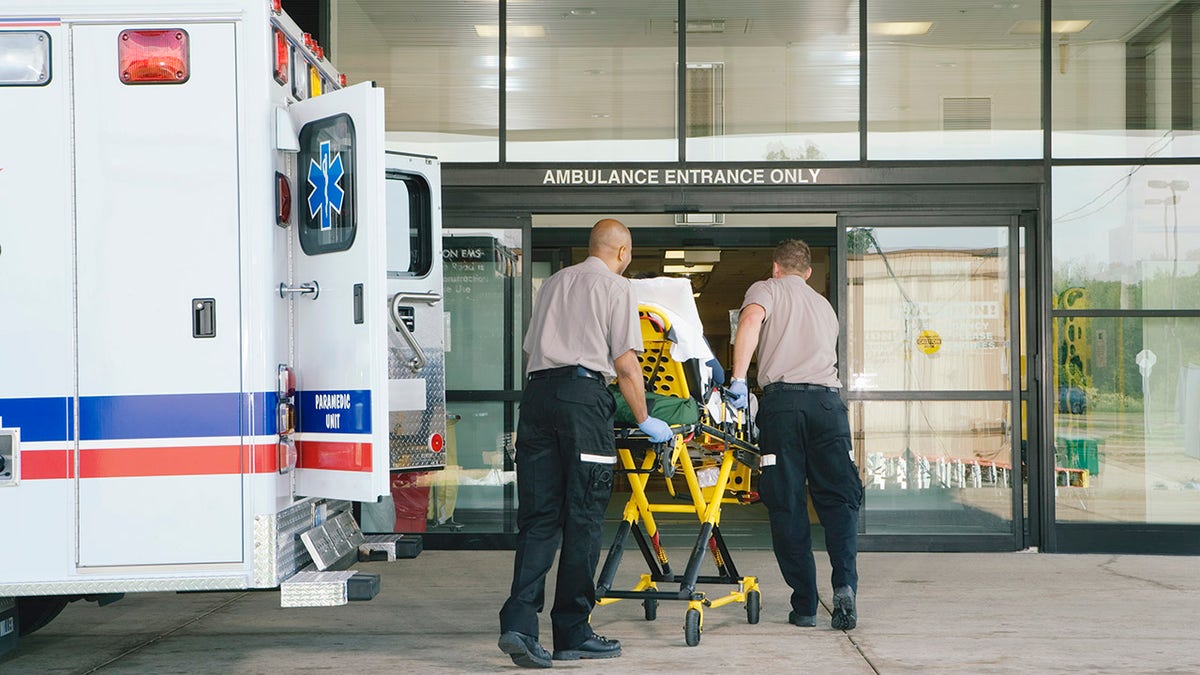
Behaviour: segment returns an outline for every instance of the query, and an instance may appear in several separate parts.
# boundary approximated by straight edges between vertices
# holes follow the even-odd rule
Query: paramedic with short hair
[[[832,627],[843,630],[854,629],[857,619],[855,600],[857,590],[856,543],[858,513],[862,498],[862,483],[851,455],[852,448],[847,409],[840,396],[836,364],[839,323],[831,304],[806,283],[812,272],[810,247],[801,240],[786,240],[775,247],[771,278],[752,284],[745,295],[739,317],[735,343],[730,391],[734,408],[745,408],[748,394],[745,380],[752,354],[758,347],[758,382],[764,389],[755,421],[760,431],[761,467],[759,493],[768,510],[774,551],[784,579],[792,589],[789,623],[799,626],[815,626],[818,603],[818,593],[806,499],[806,483],[811,492],[814,508],[825,531],[825,541],[832,568],[833,604]]]
[[[596,601],[594,580],[606,507],[611,496],[616,458],[614,431],[615,401],[605,382],[614,375],[641,431],[657,444],[671,440],[673,433],[664,421],[648,416],[641,368],[637,358],[643,343],[632,283],[622,276],[631,259],[631,234],[619,220],[602,219],[593,226],[590,234],[588,259],[551,275],[538,293],[523,346],[527,358],[528,380],[522,396],[516,441],[519,528],[510,596],[500,611],[500,647],[517,665],[528,668],[551,667],[553,661],[620,656],[620,642],[594,634],[588,619]],[[561,542],[554,606],[551,611],[554,651],[552,657],[539,642],[538,614],[543,610],[545,579]]]

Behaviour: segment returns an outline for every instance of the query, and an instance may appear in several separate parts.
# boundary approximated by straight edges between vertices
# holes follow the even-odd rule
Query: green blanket
[[[699,423],[699,409],[696,400],[661,395],[647,391],[646,396],[649,414],[662,420],[671,425],[687,425]],[[636,427],[637,425],[630,408],[620,391],[618,385],[610,385],[609,390],[613,394],[616,404],[615,425],[619,427]]]

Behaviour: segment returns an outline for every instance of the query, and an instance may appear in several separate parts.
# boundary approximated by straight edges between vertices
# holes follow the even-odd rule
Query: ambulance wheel
[[[47,625],[63,610],[70,600],[67,596],[31,596],[29,597],[20,597],[16,599],[18,616],[18,636],[26,636]]]
[[[658,600],[653,598],[648,598],[643,600],[644,614],[646,621],[654,621],[657,616]]]
[[[755,590],[747,593],[746,600],[746,608],[747,620],[749,624],[757,624],[760,619],[761,600],[759,591]]]
[[[685,641],[688,646],[695,646],[699,644],[700,640],[700,628],[701,614],[699,610],[695,609],[688,609],[685,615]]]

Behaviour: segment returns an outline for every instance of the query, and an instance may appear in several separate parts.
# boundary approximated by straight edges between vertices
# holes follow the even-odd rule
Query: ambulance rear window
[[[0,35],[0,86],[41,86],[50,82],[51,73],[50,35],[43,31],[2,31]]]
[[[419,277],[427,275],[432,267],[433,247],[431,192],[428,182],[419,175],[388,171],[386,185],[388,228],[388,243],[387,266],[390,277]]]
[[[355,130],[351,117],[345,113],[307,123],[301,130],[299,136],[300,148],[298,168],[299,237],[303,251],[309,256],[346,250],[352,246],[356,232]]]

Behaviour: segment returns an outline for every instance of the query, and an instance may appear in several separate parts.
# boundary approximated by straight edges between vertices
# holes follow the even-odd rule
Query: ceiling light
[[[711,272],[714,266],[713,264],[663,264],[663,272],[666,274],[698,274]]]
[[[720,262],[721,250],[702,250],[690,249],[688,250],[668,250],[664,252],[664,259],[671,261],[681,261],[685,264],[710,263],[714,264]]]
[[[544,26],[536,25],[510,25],[507,26],[507,33],[508,37],[532,38],[538,38],[545,37],[545,31]],[[498,37],[499,33],[499,29],[498,25],[475,24],[474,29],[479,37],[492,38]]]
[[[594,16],[598,13],[595,9],[591,8],[576,8],[569,10],[568,14],[571,16]]]
[[[687,20],[687,33],[725,33],[726,21],[723,19],[713,19],[709,20]],[[678,33],[678,21],[674,21],[674,32]]]
[[[720,263],[721,255],[721,250],[689,250],[685,252],[684,263]]]
[[[932,28],[933,22],[929,21],[917,21],[915,22],[879,22],[869,24],[869,31],[873,34],[877,35],[896,36],[908,36],[923,35],[929,32]]]
[[[1051,32],[1057,34],[1066,34],[1079,33],[1088,27],[1092,20],[1059,20],[1051,22]],[[1020,35],[1036,35],[1041,33],[1041,20],[1019,20],[1009,29],[1009,34]]]

